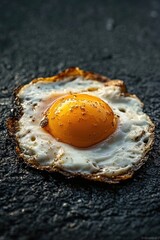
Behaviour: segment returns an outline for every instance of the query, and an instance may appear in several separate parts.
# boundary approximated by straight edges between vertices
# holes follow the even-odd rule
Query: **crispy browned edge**
[[[7,121],[7,125],[8,131],[10,135],[14,140],[16,144],[16,151],[19,157],[23,159],[27,164],[37,169],[41,170],[45,170],[51,172],[59,172],[68,177],[75,177],[79,176],[91,180],[110,183],[119,183],[120,181],[128,179],[132,177],[135,171],[136,171],[144,164],[147,159],[147,158],[146,154],[151,150],[154,140],[154,129],[155,127],[150,118],[148,117],[150,124],[149,132],[151,133],[150,141],[146,148],[142,157],[137,165],[133,166],[124,174],[123,174],[116,176],[111,177],[107,177],[103,174],[99,173],[98,177],[96,173],[88,174],[84,174],[67,172],[64,170],[56,166],[40,166],[34,159],[26,160],[23,155],[23,153],[20,148],[15,134],[18,129],[18,121],[21,117],[23,114],[23,110],[20,103],[19,99],[17,95],[20,90],[23,86],[22,86],[18,88],[17,88],[14,93],[14,102],[16,114],[16,117],[8,118]],[[80,69],[77,67],[73,67],[67,69],[55,76],[44,78],[39,78],[32,80],[30,84],[33,84],[37,82],[44,81],[48,82],[48,81],[52,82],[56,82],[65,79],[63,78],[67,78],[71,80],[78,76],[82,76],[85,80],[90,79],[99,81],[105,83],[105,85],[119,86],[121,90],[121,95],[137,98],[135,95],[130,95],[132,94],[127,93],[126,87],[123,81],[119,80],[112,80],[107,77],[97,74],[90,72],[84,71]]]

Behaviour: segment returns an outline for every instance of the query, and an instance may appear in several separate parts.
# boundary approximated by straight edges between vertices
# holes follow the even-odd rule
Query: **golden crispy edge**
[[[21,117],[23,113],[23,110],[20,103],[19,99],[17,95],[23,86],[17,88],[14,93],[14,104],[16,107],[16,117],[11,118],[7,119],[7,128],[10,135],[14,139],[16,146],[16,151],[19,157],[23,159],[27,164],[37,169],[41,170],[45,170],[49,172],[59,172],[66,176],[70,178],[79,176],[87,179],[97,181],[109,183],[119,183],[120,181],[128,179],[132,177],[135,171],[136,171],[146,162],[147,158],[146,154],[151,150],[154,140],[154,129],[155,127],[150,118],[148,116],[148,119],[150,123],[149,131],[151,134],[148,144],[146,144],[145,150],[143,155],[139,162],[136,166],[133,166],[124,174],[119,175],[111,177],[106,177],[105,174],[100,173],[88,174],[84,174],[67,172],[62,169],[61,169],[56,166],[41,166],[33,159],[26,160],[23,155],[23,153],[20,148],[18,142],[15,135],[18,129],[18,121]],[[81,76],[86,80],[90,79],[95,80],[102,82],[104,82],[106,86],[116,86],[120,87],[121,91],[121,95],[128,96],[139,99],[134,95],[132,95],[127,92],[126,87],[123,81],[121,80],[112,80],[107,77],[97,74],[91,72],[87,72],[82,70],[77,67],[74,67],[67,69],[64,71],[55,76],[44,78],[38,78],[33,80],[28,84],[34,84],[41,81],[48,82],[48,81],[52,82],[56,82],[67,78],[72,81],[75,77]]]

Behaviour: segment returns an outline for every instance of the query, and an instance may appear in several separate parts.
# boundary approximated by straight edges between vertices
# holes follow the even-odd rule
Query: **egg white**
[[[78,77],[72,81],[67,78],[57,82],[48,82],[40,81],[36,83],[31,83],[23,87],[18,94],[23,110],[23,114],[19,121],[19,129],[16,133],[20,149],[23,153],[23,157],[29,162],[33,158],[39,165],[49,167],[55,166],[68,172],[85,174],[102,173],[108,177],[122,174],[129,170],[132,166],[137,164],[143,156],[146,144],[150,139],[150,133],[149,129],[151,122],[148,116],[143,111],[142,104],[136,96],[124,96],[121,92],[120,87],[116,86],[105,86],[105,84],[94,80],[86,80],[81,77]],[[58,141],[40,126],[44,111],[53,103],[55,96],[64,95],[70,93],[83,93],[81,92],[96,96],[100,98],[104,101],[109,104],[115,114],[119,116],[118,127],[114,134],[105,140],[89,148],[81,149]]]

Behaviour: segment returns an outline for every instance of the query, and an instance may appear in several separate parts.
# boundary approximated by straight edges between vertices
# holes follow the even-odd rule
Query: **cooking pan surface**
[[[159,143],[160,129],[159,125],[160,111],[160,32],[159,24],[160,20],[160,1],[124,1],[102,1],[84,0],[80,1],[50,0],[43,1],[39,0],[29,1],[2,1],[0,3],[0,88],[1,138],[1,171],[0,200],[1,208],[0,227],[1,239],[78,239],[139,239],[160,238],[160,152]],[[13,89],[19,85],[27,83],[36,77],[51,76],[71,66],[78,66],[84,70],[96,72],[110,77],[124,80],[130,92],[136,94],[145,104],[144,110],[152,119],[156,126],[156,138],[154,148],[150,153],[147,163],[129,180],[120,184],[112,185],[91,182],[80,179],[67,179],[59,174],[52,174],[35,170],[18,160],[14,150],[14,145],[6,132],[5,121],[10,114],[12,106],[11,102]]]

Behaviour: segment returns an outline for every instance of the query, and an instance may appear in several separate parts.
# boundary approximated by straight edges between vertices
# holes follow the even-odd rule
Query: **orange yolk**
[[[117,125],[117,119],[109,105],[97,97],[85,94],[71,94],[58,98],[47,111],[46,116],[48,120],[47,126],[44,128],[59,141],[81,148],[89,147],[105,139],[111,135],[116,129]]]

